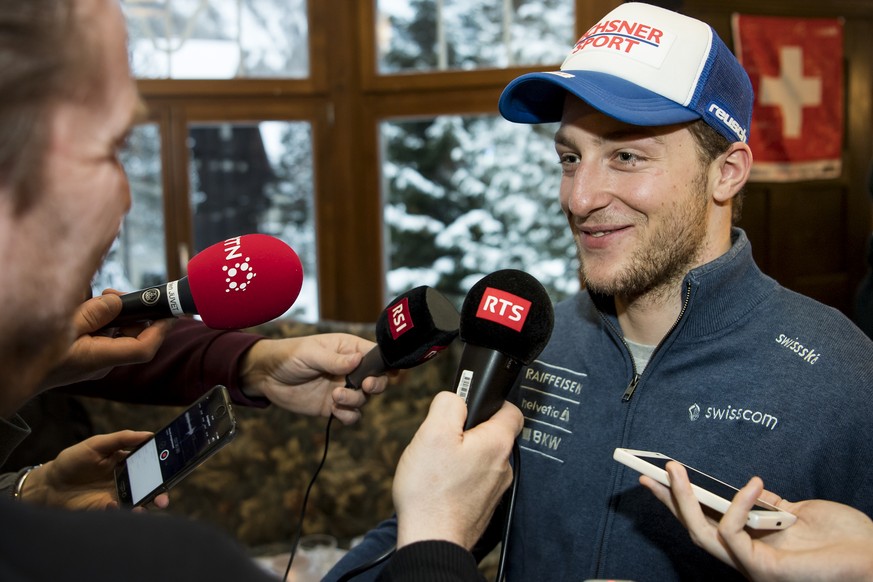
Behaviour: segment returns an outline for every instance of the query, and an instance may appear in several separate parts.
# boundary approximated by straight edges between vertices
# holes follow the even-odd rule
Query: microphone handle
[[[378,345],[374,347],[363,357],[361,362],[356,369],[349,373],[346,377],[346,387],[350,388],[359,389],[364,379],[369,376],[377,376],[383,374],[388,370],[380,349]]]
[[[456,391],[467,403],[468,412],[464,430],[471,428],[488,419],[501,408],[503,402],[517,379],[522,367],[520,362],[494,349],[466,343],[462,353],[455,382]]]
[[[194,304],[187,275],[181,279],[161,285],[122,295],[122,310],[118,316],[105,327],[120,327],[153,320],[175,317],[185,314],[196,314],[197,310]]]

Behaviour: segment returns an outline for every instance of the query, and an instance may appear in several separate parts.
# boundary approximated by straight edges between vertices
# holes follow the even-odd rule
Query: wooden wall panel
[[[732,46],[730,18],[733,12],[763,15],[844,19],[845,82],[846,106],[842,174],[838,179],[785,184],[752,183],[747,186],[741,225],[749,235],[756,259],[763,270],[789,288],[813,297],[850,315],[855,292],[866,271],[866,243],[871,231],[871,199],[866,187],[866,176],[873,159],[873,29],[873,3],[866,0],[836,0],[829,2],[810,0],[734,0],[727,2],[711,2],[704,0],[685,0],[681,11],[709,22],[728,45]]]

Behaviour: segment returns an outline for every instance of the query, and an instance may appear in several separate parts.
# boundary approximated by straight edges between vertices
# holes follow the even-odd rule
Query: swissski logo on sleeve
[[[841,151],[843,132],[843,25],[839,19],[807,19],[734,15],[732,22],[736,56],[748,73],[755,91],[754,112],[749,141],[754,157],[751,179],[761,181],[795,181],[838,177],[841,172]]]

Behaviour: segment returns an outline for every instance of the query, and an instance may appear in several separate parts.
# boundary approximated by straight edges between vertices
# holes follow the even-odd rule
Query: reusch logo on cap
[[[713,116],[734,134],[735,134],[739,141],[747,142],[747,131],[736,118],[732,116],[729,112],[714,102],[711,102],[707,110],[707,113]]]
[[[510,328],[516,331],[521,331],[527,316],[530,310],[531,302],[523,298],[501,290],[487,286],[477,310],[476,317],[494,322]]]
[[[399,336],[413,328],[414,324],[412,320],[407,298],[404,297],[400,302],[388,308],[390,316],[389,319],[389,328],[393,339],[397,340]]]

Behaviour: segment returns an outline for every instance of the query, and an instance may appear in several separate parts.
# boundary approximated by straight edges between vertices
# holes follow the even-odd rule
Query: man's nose
[[[571,179],[566,204],[571,214],[581,217],[588,215],[607,206],[612,198],[608,179],[605,172],[596,164],[580,164]]]

